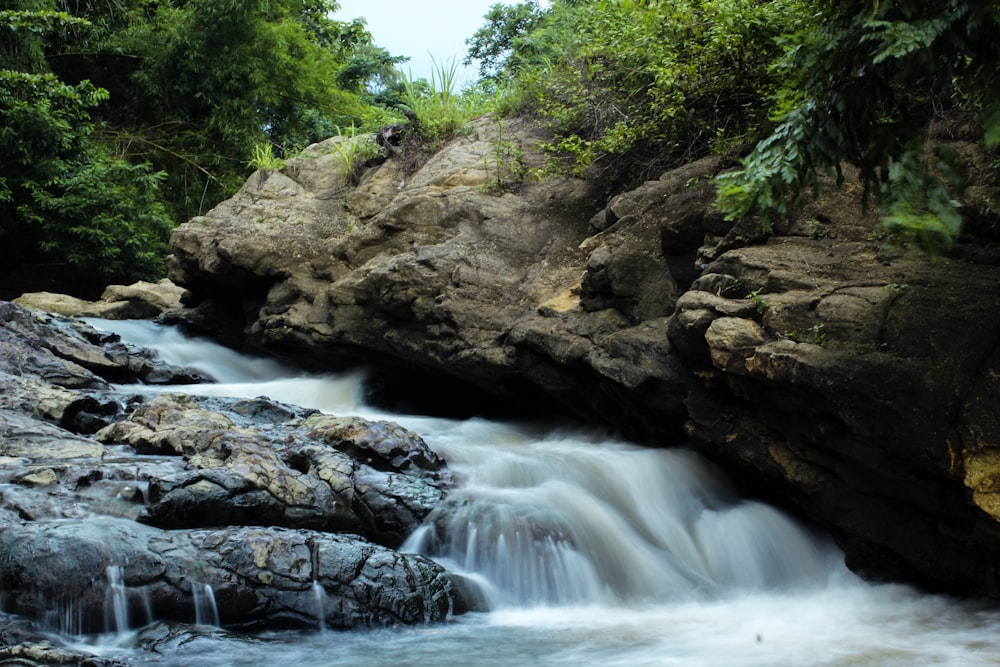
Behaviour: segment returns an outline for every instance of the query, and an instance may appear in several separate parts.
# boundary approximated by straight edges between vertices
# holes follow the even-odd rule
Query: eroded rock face
[[[493,127],[484,122],[413,175],[395,171],[392,160],[364,174],[357,188],[330,179],[321,146],[312,148],[278,177],[251,180],[235,198],[175,231],[171,277],[193,293],[188,320],[240,332],[251,344],[329,364],[390,360],[394,368],[418,369],[423,392],[457,400],[435,381],[443,375],[469,383],[494,401],[546,402],[663,445],[685,440],[833,529],[854,567],[874,575],[904,577],[957,592],[999,596],[994,576],[1000,564],[1000,464],[999,384],[1000,268],[989,263],[996,240],[981,219],[969,229],[977,236],[937,262],[880,248],[875,217],[862,213],[859,188],[832,188],[767,238],[754,220],[732,225],[714,210],[710,178],[728,165],[714,157],[687,165],[606,202],[591,187],[571,179],[524,184],[516,193],[490,194],[488,165]],[[510,126],[503,136],[523,144],[529,164],[538,162],[531,128]],[[974,175],[971,187],[979,196],[994,190]]]
[[[591,418],[628,412],[630,419],[663,425],[671,419],[645,420],[650,412],[680,415],[686,379],[663,334],[678,291],[670,272],[673,262],[662,259],[660,229],[653,223],[631,226],[619,223],[596,235],[589,221],[601,206],[596,186],[571,178],[522,184],[518,193],[491,190],[498,177],[487,167],[497,135],[495,125],[484,120],[413,174],[403,174],[392,159],[364,174],[356,189],[332,178],[323,144],[290,161],[285,173],[252,178],[233,199],[174,231],[170,276],[188,288],[199,305],[187,319],[217,327],[220,313],[232,313],[236,319],[222,325],[245,330],[249,343],[332,366],[393,359],[396,378],[418,376],[426,386],[415,394],[431,397],[446,390],[437,380],[446,377],[463,381],[465,389],[438,398],[438,405],[462,402],[474,386],[493,403],[548,404]],[[690,176],[665,179],[651,198],[686,209],[709,203],[713,195],[696,173],[709,173],[718,163],[710,161],[692,168]],[[529,168],[545,160],[534,146],[538,133],[529,126],[505,127],[504,139],[522,144]],[[678,253],[694,253],[700,240],[671,246]],[[643,271],[658,271],[657,281],[645,281]],[[648,344],[657,347],[657,354],[644,354]],[[592,307],[579,308],[582,295]]]
[[[678,349],[689,350],[706,381],[695,388],[689,400],[691,434],[712,456],[752,471],[839,533],[851,565],[864,572],[913,578],[942,587],[996,596],[989,574],[997,558],[996,517],[989,513],[989,494],[979,495],[975,465],[994,448],[1000,434],[995,416],[975,412],[978,406],[1000,399],[991,383],[1000,324],[999,270],[941,258],[937,263],[899,258],[884,261],[869,243],[788,238],[729,252],[707,267],[704,280],[683,298],[670,333]],[[745,308],[748,300],[696,290],[703,286],[736,284],[743,294],[754,293],[753,309]]]
[[[148,354],[78,322],[0,301],[0,565],[0,589],[4,594],[4,612],[32,618],[48,630],[73,634],[114,631],[124,617],[131,628],[158,621],[194,622],[208,586],[213,592],[221,624],[250,629],[297,627],[311,628],[438,621],[467,610],[467,590],[439,566],[426,559],[393,550],[441,500],[452,482],[446,466],[418,436],[392,423],[337,417],[261,399],[195,399],[182,394],[124,394],[109,382],[194,382],[200,375],[159,363]],[[50,650],[34,634],[13,633],[2,655],[21,661],[65,660],[67,664],[115,664],[68,650]]]

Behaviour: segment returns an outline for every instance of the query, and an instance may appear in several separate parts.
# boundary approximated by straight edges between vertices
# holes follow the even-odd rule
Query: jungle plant
[[[251,150],[251,156],[248,161],[248,165],[251,169],[266,172],[279,171],[285,168],[286,164],[284,159],[275,156],[272,145],[268,142],[256,143]]]
[[[455,90],[457,71],[457,62],[453,60],[445,64],[434,63],[434,68],[430,80],[422,79],[414,79],[410,76],[404,76],[404,109],[410,112],[415,121],[411,121],[411,130],[415,130],[421,141],[432,152],[462,132],[466,125],[472,118],[486,110],[482,105],[482,97],[475,95],[469,96],[463,95]]]
[[[341,159],[340,173],[349,182],[356,185],[362,169],[365,163],[379,154],[379,148],[370,135],[364,134],[359,135],[356,127],[352,125],[345,131],[338,127],[337,135],[340,140],[332,144],[335,151]]]
[[[498,136],[492,140],[490,151],[483,158],[487,175],[492,172],[493,176],[486,188],[487,191],[497,193],[517,188],[522,184],[529,173],[525,159],[524,148],[520,141],[504,138],[504,126],[502,118],[495,116],[493,122]]]
[[[757,289],[747,294],[745,298],[749,299],[753,303],[758,314],[763,314],[770,308],[770,304],[765,297],[760,294],[761,289]]]
[[[843,182],[842,162],[857,165],[868,196],[880,203],[886,230],[900,240],[911,241],[932,253],[948,248],[962,229],[958,198],[964,180],[959,157],[935,141],[936,128],[957,112],[976,118],[983,130],[985,145],[990,149],[1000,145],[1000,90],[994,81],[1000,66],[1000,53],[994,43],[1000,20],[995,3],[954,0],[932,3],[907,0],[884,2],[866,0],[815,0],[819,19],[786,39],[787,53],[774,70],[781,85],[773,97],[775,128],[745,159],[741,170],[717,178],[720,204],[732,219],[757,214],[766,228],[774,218],[801,204],[804,194],[819,189],[819,175],[827,172]]]
[[[108,92],[86,80],[70,84],[48,70],[43,45],[67,30],[86,27],[86,22],[55,11],[8,10],[0,12],[0,53],[7,68],[0,69],[0,236],[8,256],[22,262],[54,262],[93,266],[114,279],[151,278],[162,274],[171,220],[161,200],[163,174],[155,172],[149,164],[131,162],[109,151],[96,137],[98,128],[90,114],[108,98]]]
[[[657,174],[665,168],[753,138],[765,117],[765,99],[775,85],[767,67],[779,55],[778,36],[795,30],[809,13],[803,11],[804,0],[777,0],[761,3],[732,0],[680,0],[673,2],[646,2],[638,0],[602,0],[595,2],[554,1],[548,10],[536,15],[533,3],[525,3],[522,11],[496,17],[492,39],[478,32],[469,54],[484,67],[495,71],[498,57],[514,78],[510,99],[518,105],[515,110],[535,114],[547,123],[555,135],[547,145],[556,166],[561,163],[577,174],[604,175],[623,183]],[[509,33],[520,26],[525,31],[512,37]]]

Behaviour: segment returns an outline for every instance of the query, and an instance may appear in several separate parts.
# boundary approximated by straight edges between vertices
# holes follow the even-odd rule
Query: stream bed
[[[261,396],[333,414],[392,420],[414,431],[449,462],[459,484],[445,502],[401,548],[426,555],[477,584],[491,611],[466,614],[443,624],[347,631],[278,632],[249,636],[209,626],[180,630],[158,624],[99,637],[60,638],[132,664],[166,665],[429,666],[466,665],[779,666],[1000,665],[1000,610],[994,605],[925,594],[905,585],[871,585],[850,574],[833,542],[765,503],[739,497],[714,466],[684,448],[644,449],[576,424],[525,423],[388,414],[364,403],[364,374],[305,375],[268,360],[254,359],[151,323],[92,321],[95,326],[117,332],[126,340],[156,350],[167,362],[201,369],[219,380],[216,384],[161,388],[126,386],[124,391],[171,391],[251,398]]]

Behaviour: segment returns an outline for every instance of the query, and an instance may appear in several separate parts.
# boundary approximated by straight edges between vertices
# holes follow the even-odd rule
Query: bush
[[[554,155],[569,156],[571,169],[577,173],[609,173],[614,179],[626,182],[657,173],[663,169],[755,138],[766,119],[766,99],[775,84],[767,68],[780,53],[779,36],[797,29],[804,13],[802,0],[776,0],[761,3],[736,0],[679,0],[675,2],[648,2],[637,0],[604,0],[600,2],[556,1],[542,18],[532,23],[532,31],[515,41],[511,60],[517,65],[512,92],[519,110],[538,114],[556,134],[548,147]]]

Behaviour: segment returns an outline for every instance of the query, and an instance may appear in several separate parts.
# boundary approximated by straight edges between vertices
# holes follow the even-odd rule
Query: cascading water
[[[124,634],[129,630],[128,613],[128,605],[125,587],[123,569],[121,565],[110,565],[105,569],[108,582],[105,598],[105,628],[108,633]]]
[[[326,607],[327,595],[325,590],[321,584],[317,581],[313,581],[311,588],[316,607],[317,624],[317,628],[320,633],[325,633],[327,628],[326,623]]]
[[[191,586],[195,612],[195,624],[199,626],[220,627],[220,622],[218,610],[213,588],[210,584],[194,582]]]
[[[220,384],[165,389],[250,398],[261,395],[336,414],[394,420],[415,431],[447,459],[460,485],[403,548],[423,552],[480,585],[493,611],[464,615],[445,625],[335,633],[275,633],[263,642],[217,632],[196,642],[176,644],[170,655],[138,655],[143,664],[186,665],[194,662],[235,665],[281,662],[306,666],[456,666],[561,665],[828,667],[1000,664],[1000,611],[993,607],[922,594],[904,586],[873,586],[860,581],[842,566],[842,557],[830,544],[768,505],[739,498],[710,464],[685,450],[649,450],[579,432],[474,419],[461,421],[381,413],[361,403],[361,376],[323,377],[296,375],[271,362],[248,360],[207,342],[187,340],[172,330],[145,323],[98,322],[129,340],[158,350],[168,362],[202,368],[221,380]],[[322,609],[323,597],[314,585],[316,609]]]
[[[484,583],[494,607],[544,605],[620,605],[720,595],[728,591],[782,588],[825,585],[833,565],[832,550],[771,507],[755,502],[739,501],[703,460],[688,452],[638,449],[620,445],[599,445],[578,437],[558,436],[515,448],[494,447],[476,463],[464,465],[465,483],[403,548],[422,552]],[[475,448],[463,457],[470,462]]]

